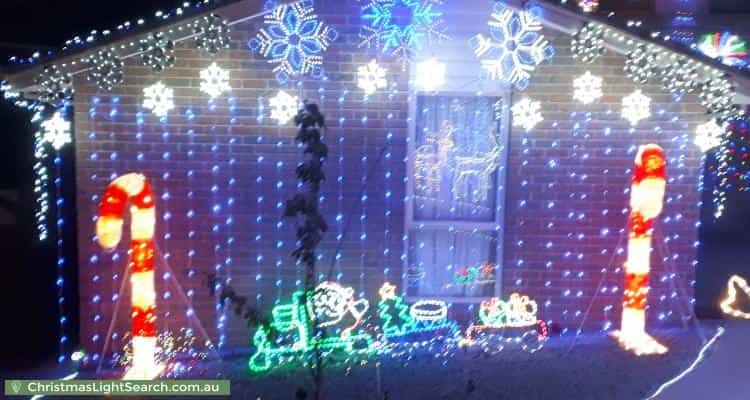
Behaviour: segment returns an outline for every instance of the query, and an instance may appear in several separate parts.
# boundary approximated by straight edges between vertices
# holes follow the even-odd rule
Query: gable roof
[[[4,68],[0,81],[8,81],[22,91],[33,91],[34,79],[43,66],[52,65],[72,66],[78,60],[100,48],[119,44],[131,40],[135,36],[144,36],[149,33],[181,25],[193,19],[236,3],[251,2],[256,5],[251,14],[239,21],[230,21],[231,24],[261,17],[271,10],[265,10],[266,0],[195,0],[192,4],[186,1],[181,7],[169,12],[157,12],[151,21],[139,20],[134,23],[123,23],[112,31],[93,32],[86,40],[77,39],[69,40],[63,48],[56,52],[38,56],[13,66]],[[628,21],[611,14],[606,16],[582,11],[574,1],[560,0],[533,0],[533,4],[541,6],[544,11],[540,16],[544,25],[572,36],[584,25],[588,23],[599,24],[625,38],[621,43],[606,42],[606,46],[614,52],[625,55],[631,50],[626,44],[627,40],[634,40],[655,45],[701,63],[727,75],[729,79],[735,82],[737,91],[742,97],[741,103],[750,103],[750,70],[728,66],[695,50],[690,46],[670,40],[669,36],[650,28],[639,22]],[[529,3],[524,0],[506,0],[502,2],[516,9],[522,9]],[[292,4],[302,0],[279,0],[274,5]],[[175,41],[183,40],[192,36],[188,35]]]

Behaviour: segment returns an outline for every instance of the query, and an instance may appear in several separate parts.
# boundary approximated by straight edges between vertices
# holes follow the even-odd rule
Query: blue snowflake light
[[[436,7],[440,5],[440,0],[368,0],[368,4],[363,7],[362,14],[362,19],[365,23],[360,37],[362,41],[359,46],[374,46],[389,55],[395,55],[404,60],[408,59],[410,52],[421,49],[425,43],[448,38],[444,33],[443,18],[443,12]]]
[[[524,11],[516,11],[500,3],[496,3],[488,25],[490,29],[490,38],[480,34],[470,39],[469,43],[473,49],[476,56],[481,60],[482,66],[493,80],[500,80],[513,84],[520,90],[525,89],[528,85],[531,74],[537,66],[554,55],[554,49],[544,37],[541,32],[542,26],[536,15],[537,8],[529,8]]]
[[[285,83],[291,76],[302,75],[309,73],[320,74],[323,59],[322,54],[338,36],[337,31],[320,21],[314,11],[312,1],[304,0],[296,3],[278,6],[270,13],[265,16],[264,22],[266,26],[260,30],[256,38],[251,39],[248,44],[250,48],[267,58],[270,64],[276,64],[274,71],[279,82]]]

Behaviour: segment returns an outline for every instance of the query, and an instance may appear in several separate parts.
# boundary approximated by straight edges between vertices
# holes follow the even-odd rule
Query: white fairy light
[[[385,88],[387,84],[386,75],[386,69],[381,67],[376,60],[372,60],[367,64],[358,67],[357,82],[358,87],[364,91],[367,96],[374,94],[378,89]]]
[[[513,126],[520,127],[528,131],[534,128],[539,122],[543,121],[543,118],[541,114],[541,106],[540,102],[532,100],[528,98],[524,98],[512,106],[513,122]]]
[[[433,91],[443,86],[446,81],[445,74],[446,76],[446,65],[434,58],[433,58],[417,63],[416,70],[416,85],[421,88],[427,91]]]
[[[162,117],[167,116],[169,111],[175,108],[173,99],[174,97],[174,91],[160,81],[150,86],[143,89],[144,95],[143,107],[152,111],[152,113],[158,117]]]
[[[603,78],[592,74],[587,70],[584,74],[574,79],[573,83],[574,87],[574,91],[573,98],[583,104],[590,104],[599,99],[603,96],[602,86]]]
[[[657,51],[655,47],[643,44],[638,46],[627,55],[624,70],[626,76],[638,84],[644,84],[657,74],[659,70],[658,65],[661,54]]]
[[[200,88],[201,91],[207,94],[212,98],[218,97],[223,93],[232,90],[229,81],[230,75],[228,71],[220,67],[214,62],[208,67],[200,72],[201,79]]]
[[[72,139],[70,131],[71,125],[69,121],[66,121],[60,112],[56,112],[51,118],[40,124],[44,132],[42,137],[43,141],[50,143],[54,149],[59,151],[64,145],[70,143]]]
[[[271,118],[276,119],[279,125],[288,123],[299,111],[299,101],[297,96],[293,96],[282,90],[269,100],[271,111]]]
[[[716,120],[713,119],[705,123],[698,125],[696,129],[696,136],[693,143],[698,146],[703,153],[721,145],[722,139],[726,132],[725,128],[717,124]]]
[[[574,36],[571,42],[571,49],[573,57],[585,63],[589,63],[593,62],[605,52],[605,42],[604,38],[606,31],[602,25],[592,23],[588,23],[582,27]]]
[[[629,121],[632,126],[636,126],[638,122],[651,116],[650,105],[651,107],[651,98],[643,94],[641,90],[639,88],[631,94],[622,99],[622,109],[621,114],[623,118]]]

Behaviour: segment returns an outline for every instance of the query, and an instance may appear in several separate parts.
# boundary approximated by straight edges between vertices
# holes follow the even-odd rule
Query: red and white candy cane
[[[153,379],[161,373],[161,367],[157,365],[155,357],[156,347],[156,301],[154,267],[155,244],[153,239],[155,228],[155,201],[151,186],[143,175],[131,173],[117,178],[107,187],[100,205],[96,229],[99,245],[106,250],[112,250],[117,247],[122,237],[123,219],[126,207],[130,202],[131,224],[131,243],[129,267],[131,271],[132,349],[132,364],[123,379]]]
[[[645,332],[647,298],[649,287],[650,257],[654,221],[661,214],[666,186],[666,161],[663,149],[654,143],[640,146],[636,156],[631,189],[628,250],[625,268],[625,285],[621,327],[621,331],[616,334],[622,346],[639,354],[662,354],[669,350]]]

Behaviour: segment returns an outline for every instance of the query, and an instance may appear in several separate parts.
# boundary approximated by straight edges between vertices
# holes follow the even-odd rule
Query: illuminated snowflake
[[[736,90],[729,79],[720,76],[710,79],[703,83],[699,96],[701,104],[706,108],[707,112],[716,118],[721,121],[726,121],[742,115],[741,111],[735,104]]]
[[[58,109],[71,100],[74,93],[72,82],[72,78],[70,74],[61,70],[57,66],[53,65],[45,67],[40,75],[36,78],[35,83],[40,87],[39,94],[39,100],[44,103],[47,103]]]
[[[444,85],[446,81],[446,65],[432,57],[431,59],[418,63],[416,67],[416,73],[415,82],[418,87],[428,91],[433,91]]]
[[[219,97],[222,93],[232,90],[229,81],[230,75],[228,71],[220,67],[214,62],[208,67],[200,72],[201,79],[200,88],[201,91],[207,94],[212,98]]]
[[[153,114],[159,117],[163,117],[167,115],[170,110],[174,109],[175,106],[173,101],[174,95],[173,89],[169,88],[160,81],[143,89],[144,95],[143,107],[152,110]]]
[[[582,75],[574,79],[574,93],[573,98],[579,101],[583,104],[590,104],[599,99],[603,96],[602,87],[603,80],[601,77],[591,74],[588,70]]]
[[[493,80],[500,80],[513,84],[520,90],[525,89],[528,85],[531,74],[542,61],[550,59],[554,54],[553,48],[541,33],[542,25],[534,14],[535,8],[517,12],[501,3],[496,3],[491,19],[488,24],[490,28],[490,38],[481,34],[474,36],[469,42],[475,54],[481,61],[482,66]]]
[[[674,61],[666,67],[662,75],[662,84],[664,88],[675,94],[682,95],[692,92],[698,87],[698,64],[684,56],[680,56]]]
[[[284,91],[279,91],[276,96],[272,97],[270,100],[271,118],[276,119],[280,125],[288,123],[299,111],[299,102],[298,97],[290,95]]]
[[[323,59],[321,55],[338,36],[338,32],[320,21],[315,13],[310,0],[304,0],[296,3],[279,6],[265,16],[265,27],[261,29],[257,36],[248,43],[249,47],[269,59],[269,64],[275,64],[274,71],[279,82],[286,82],[290,76],[302,75],[313,72],[319,74]]]
[[[539,122],[543,121],[543,118],[541,114],[541,106],[540,102],[532,100],[528,98],[524,98],[511,107],[513,126],[520,127],[528,131],[534,128]]]
[[[362,14],[362,19],[366,24],[360,34],[361,41],[360,46],[373,46],[380,49],[383,53],[396,56],[404,61],[408,59],[411,52],[423,48],[425,41],[429,43],[447,38],[444,33],[443,18],[443,12],[435,7],[441,4],[441,0],[368,0],[368,4],[363,7]]]
[[[366,95],[374,94],[378,89],[385,88],[387,84],[387,81],[385,77],[387,71],[379,65],[376,60],[372,60],[367,64],[363,65],[358,68],[357,79],[357,86],[364,91]]]
[[[696,136],[693,143],[698,146],[703,153],[721,145],[722,140],[725,135],[726,131],[724,127],[720,125],[713,119],[705,123],[698,125],[696,129]]]
[[[643,94],[640,89],[639,89],[622,99],[622,108],[621,113],[623,118],[629,121],[632,126],[636,126],[638,122],[651,116],[650,105],[651,107],[651,98]]]
[[[591,23],[587,23],[580,28],[573,37],[571,44],[571,50],[574,58],[578,59],[585,63],[592,63],[602,55],[605,51],[605,39],[606,29],[602,25]]]
[[[70,131],[71,127],[70,122],[66,121],[60,112],[56,112],[51,118],[43,122],[41,126],[44,132],[42,139],[44,141],[50,143],[55,150],[59,150],[66,144],[70,143],[72,139]]]

